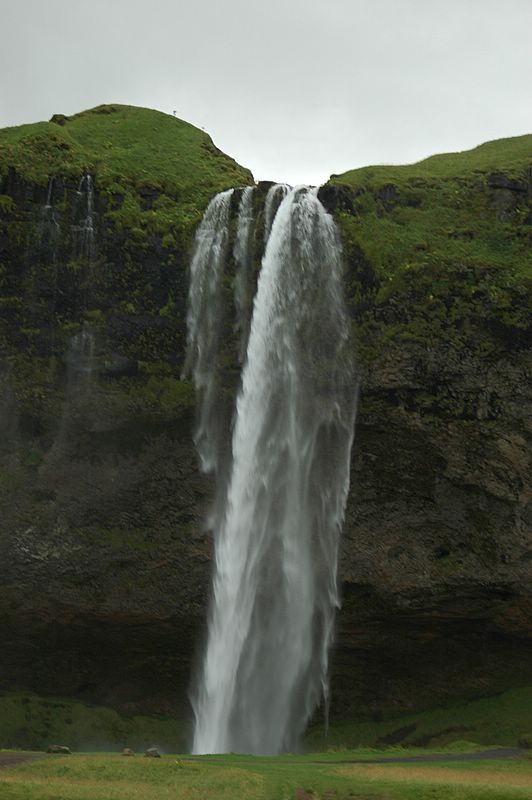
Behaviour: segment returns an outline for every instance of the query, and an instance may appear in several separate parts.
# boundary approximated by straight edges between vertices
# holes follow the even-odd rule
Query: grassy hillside
[[[381,278],[388,279],[400,273],[436,264],[459,263],[464,266],[503,267],[509,276],[531,275],[532,218],[530,209],[532,165],[532,135],[486,143],[470,151],[433,156],[414,165],[366,167],[331,177],[331,184],[349,188],[354,196],[354,215],[344,213],[342,223],[347,239],[357,239]]]
[[[492,319],[508,330],[526,330],[530,322],[532,276],[532,134],[486,143],[470,151],[433,156],[414,165],[366,167],[331,177],[329,188],[335,188],[341,198],[337,212],[348,260],[363,265],[372,293],[371,303],[377,318],[386,304],[392,303],[401,313],[387,314],[397,318],[397,326],[392,333],[422,340],[427,336],[459,336],[458,328],[466,320]],[[368,301],[362,297],[357,274],[352,289],[352,302],[356,305]],[[466,322],[462,333],[467,338],[471,333]]]
[[[50,122],[43,122],[0,130],[0,179],[12,167],[26,180],[43,185],[53,176],[77,177],[86,172],[96,175],[97,190],[112,197],[126,195],[117,218],[131,227],[138,215],[137,193],[147,186],[165,196],[155,204],[159,217],[178,218],[183,225],[196,222],[213,194],[230,186],[248,184],[253,181],[252,174],[216,148],[208,135],[190,124],[167,114],[147,109],[121,105],[103,105],[69,117],[55,114]]]
[[[486,142],[468,151],[434,155],[416,163],[408,165],[369,166],[349,171],[340,175],[330,176],[333,183],[355,186],[363,184],[385,184],[389,182],[407,184],[414,179],[443,179],[470,175],[475,172],[480,175],[497,171],[501,171],[512,177],[519,177],[526,168],[532,166],[532,134]]]

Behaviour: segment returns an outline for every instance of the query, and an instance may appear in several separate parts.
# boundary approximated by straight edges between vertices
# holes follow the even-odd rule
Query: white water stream
[[[92,176],[87,172],[81,179],[76,193],[77,197],[77,206],[81,205],[84,199],[85,209],[80,213],[85,213],[79,225],[73,227],[76,235],[77,256],[91,261],[95,258],[96,252],[96,245],[94,221],[94,188]]]
[[[197,394],[197,423],[195,441],[203,471],[216,472],[219,468],[221,441],[220,419],[217,413],[217,403],[219,399],[219,387],[217,379],[218,357],[221,345],[221,331],[223,314],[222,279],[229,238],[229,214],[233,190],[231,189],[215,196],[208,207],[196,234],[195,246],[191,264],[191,277],[187,316],[188,348],[184,374],[192,374]]]
[[[341,284],[341,250],[334,222],[321,205],[314,190],[299,188],[287,192],[274,218],[258,282],[232,437],[232,458],[213,517],[215,563],[207,645],[200,684],[193,701],[196,719],[193,750],[197,753],[240,752],[271,754],[295,749],[311,715],[328,691],[328,654],[338,601],[337,584],[338,543],[349,483],[349,466],[355,414],[356,383]],[[189,314],[189,352],[201,404],[197,440],[203,468],[211,466],[216,427],[205,422],[216,417],[212,387],[216,332],[219,289],[228,234],[229,195],[225,193],[212,200],[200,227],[192,266]]]

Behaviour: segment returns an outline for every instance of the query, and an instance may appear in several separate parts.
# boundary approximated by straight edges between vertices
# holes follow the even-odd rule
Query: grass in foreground
[[[76,755],[64,757],[51,757],[15,768],[0,770],[0,797],[4,800],[153,800],[225,799],[270,800],[390,800],[514,800],[531,796],[532,790],[532,760],[522,758],[508,761],[452,762],[452,753],[446,762],[398,765],[338,763],[338,755],[318,754],[312,757],[286,756],[275,758],[242,757],[237,755],[196,758],[181,756],[166,756],[157,761],[140,757],[124,758],[118,755]],[[370,757],[367,751],[350,751],[342,754],[344,762],[363,756]]]

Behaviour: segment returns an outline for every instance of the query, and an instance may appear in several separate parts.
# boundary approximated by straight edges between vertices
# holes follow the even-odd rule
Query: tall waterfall
[[[316,191],[298,187],[287,192],[275,215],[262,262],[234,419],[229,475],[214,514],[215,564],[207,646],[200,685],[193,700],[196,722],[193,748],[195,753],[234,752],[272,754],[295,748],[308,720],[328,688],[328,654],[338,600],[336,576],[338,544],[349,482],[349,465],[355,414],[356,383],[341,283],[341,250],[334,222],[319,202]],[[211,293],[212,316],[199,309],[196,297],[200,282],[220,285],[220,243],[227,236],[228,218],[220,210],[227,200],[220,194],[210,205],[199,231],[192,267],[189,321],[189,356],[206,365],[198,344],[202,336],[215,337],[216,299]],[[200,371],[200,399],[207,379]],[[200,416],[201,442],[206,432]]]

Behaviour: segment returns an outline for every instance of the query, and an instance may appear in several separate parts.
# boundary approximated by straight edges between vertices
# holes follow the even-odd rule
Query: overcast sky
[[[233,0],[0,0],[0,127],[51,118],[54,113],[71,114],[102,103],[122,103],[151,107],[176,115],[208,131],[218,146],[253,171],[256,178],[301,183],[321,183],[331,174],[371,163],[407,163],[437,152],[465,149],[490,139],[532,132],[532,0]]]

